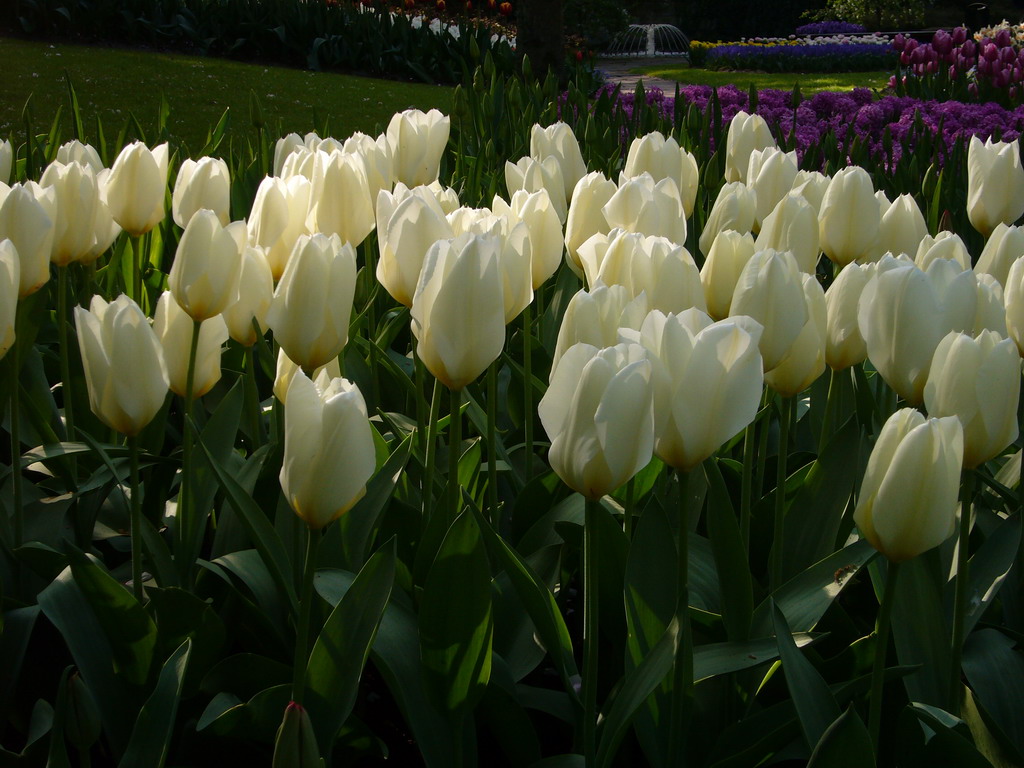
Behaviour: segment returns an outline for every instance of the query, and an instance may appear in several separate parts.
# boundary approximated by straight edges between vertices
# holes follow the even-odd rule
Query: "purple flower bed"
[[[885,166],[898,161],[904,152],[913,151],[915,143],[915,114],[919,114],[924,127],[934,134],[940,134],[946,146],[974,135],[982,139],[997,137],[1005,141],[1016,140],[1024,130],[1024,106],[1010,110],[993,103],[972,104],[950,101],[923,100],[904,96],[888,96],[876,101],[869,89],[860,88],[849,92],[822,92],[801,101],[796,111],[795,147],[801,160],[808,148],[819,145],[832,131],[837,145],[843,146],[856,136],[866,143],[873,158]],[[778,137],[788,136],[794,125],[791,91],[769,89],[759,91],[756,112],[775,128]],[[718,88],[723,120],[727,123],[738,112],[749,108],[748,92],[732,86]],[[694,105],[701,111],[706,110],[712,91],[711,86],[681,86],[679,93],[684,105]],[[651,89],[644,95],[648,104],[666,118],[672,118],[675,107],[674,100],[658,89]],[[617,106],[628,116],[633,115],[635,94],[622,93]],[[885,148],[883,136],[887,127],[892,139],[892,159]]]
[[[916,40],[899,34],[893,39],[892,48],[898,54],[902,76],[893,80],[891,85],[899,94],[975,101],[998,101],[1011,107],[1021,103],[1024,80],[1024,49],[1019,50],[1016,41],[1008,29],[1002,29],[991,38],[983,36],[976,42],[965,27],[958,27],[949,32],[942,30],[936,31],[931,42],[921,44]]]
[[[708,50],[705,61],[708,68],[723,67],[734,69],[764,69],[770,71],[816,71],[882,69],[890,68],[895,64],[896,54],[889,46],[867,43],[829,43],[823,44],[769,45],[719,45]]]
[[[864,26],[854,23],[839,21],[821,21],[803,25],[796,28],[795,34],[799,36],[814,35],[827,35],[840,34],[863,33],[867,31]]]

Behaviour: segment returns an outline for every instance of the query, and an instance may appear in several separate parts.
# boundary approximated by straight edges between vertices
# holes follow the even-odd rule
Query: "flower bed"
[[[883,48],[892,44],[891,37],[877,33],[866,34],[863,30],[848,32],[839,31],[809,36],[791,35],[787,37],[752,37],[733,42],[722,42],[690,41],[690,58],[692,66],[706,66],[710,68],[743,69],[772,69],[783,67],[775,71],[805,71],[789,68],[798,65],[776,60],[777,56],[813,57],[806,64],[811,67],[810,71],[837,71],[829,60],[838,58],[840,64],[844,55],[849,55],[856,59],[866,53],[884,57]],[[807,49],[821,46],[823,50],[816,52]],[[775,48],[786,48],[786,53],[778,52]],[[885,63],[881,68],[888,68],[891,64]],[[770,62],[770,66],[762,66],[766,61]],[[819,69],[824,65],[831,69]],[[856,46],[847,49],[842,46]]]
[[[1024,50],[1020,45],[1021,29],[1004,23],[999,26],[980,31],[972,38],[962,26],[951,31],[937,30],[930,42],[922,44],[912,38],[896,35],[891,46],[899,56],[898,71],[889,84],[898,93],[930,98],[985,102],[994,101],[1015,107],[1024,101]]]
[[[891,51],[875,42],[787,42],[779,44],[761,45],[739,44],[720,45],[708,50],[704,65],[710,68],[740,70],[761,70],[773,72],[815,72],[866,71],[891,68],[895,57]]]
[[[794,114],[792,92],[772,89],[759,91],[755,111],[775,127],[779,139],[784,140],[792,132],[798,157],[802,160],[808,151],[820,149],[823,142],[842,148],[857,138],[874,160],[889,166],[900,160],[904,153],[913,151],[923,126],[938,142],[935,160],[940,165],[945,162],[948,148],[971,137],[1016,140],[1024,129],[1024,107],[1007,109],[997,104],[968,104],[951,101],[924,100],[911,97],[890,95],[877,100],[869,89],[859,88],[847,93],[822,92],[800,101]],[[673,119],[677,106],[705,112],[715,89],[709,86],[680,86],[681,105],[658,88],[645,92],[646,104],[667,120]],[[716,89],[723,122],[727,124],[737,112],[750,110],[749,92],[731,85]],[[617,105],[627,116],[632,116],[635,106],[635,93],[621,93]],[[604,86],[606,94],[614,91],[614,86]]]
[[[1024,241],[1024,177],[1017,144],[973,146],[942,169],[930,166],[928,125],[904,137],[898,176],[853,145],[830,149],[825,174],[799,173],[784,119],[825,126],[821,145],[844,124],[868,131],[892,119],[870,96],[684,89],[679,105],[654,92],[639,104],[572,86],[564,97],[566,123],[555,122],[557,83],[501,79],[491,65],[457,94],[452,116],[406,110],[379,136],[212,139],[205,158],[185,159],[169,144],[59,142],[60,127],[17,146],[0,141],[0,405],[0,471],[4,752],[9,762],[116,765],[394,765],[434,768],[494,761],[515,765],[758,765],[813,761],[840,748],[853,764],[927,763],[938,744],[954,742],[963,765],[981,765],[988,741],[959,726],[966,684],[989,729],[1014,735],[1020,712],[1002,679],[1024,668],[1014,623],[1024,606],[1007,574],[1019,566],[1020,518],[1017,409],[1024,330]],[[965,513],[954,540],[960,482]]]

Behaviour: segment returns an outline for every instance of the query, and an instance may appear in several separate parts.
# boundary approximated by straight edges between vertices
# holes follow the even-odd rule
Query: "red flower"
[[[499,13],[504,16],[509,16],[512,12],[513,8],[511,2],[502,2],[499,6]]]
[[[582,51],[578,50],[577,50],[575,54],[576,61],[578,62],[582,62],[584,57]]]
[[[496,0],[487,0],[487,5],[489,10],[494,11],[496,8]]]
[[[446,7],[445,0],[437,0],[436,6],[438,11],[440,12],[444,12]]]

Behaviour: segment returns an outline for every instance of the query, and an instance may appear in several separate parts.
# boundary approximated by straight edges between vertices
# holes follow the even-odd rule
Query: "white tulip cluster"
[[[409,309],[418,359],[446,386],[457,392],[471,383],[503,352],[507,325],[523,312],[564,261],[587,284],[566,306],[539,415],[551,441],[550,463],[567,484],[592,499],[610,493],[656,456],[679,470],[692,470],[753,420],[766,386],[783,397],[797,397],[829,367],[838,372],[867,360],[898,396],[944,421],[928,429],[952,447],[951,415],[960,426],[959,461],[972,468],[998,454],[1015,439],[1020,353],[1024,348],[1024,236],[1014,223],[1024,209],[1024,175],[1016,144],[971,141],[967,209],[972,224],[989,239],[976,260],[954,232],[929,234],[920,207],[908,194],[890,201],[858,166],[827,175],[798,170],[795,153],[780,150],[762,117],[740,113],[732,120],[725,148],[725,180],[696,238],[687,230],[699,189],[698,163],[675,139],[656,134],[634,139],[617,180],[589,171],[572,130],[564,123],[532,128],[529,156],[504,165],[508,199],[495,195],[489,208],[468,208],[437,178],[451,124],[440,111],[395,114],[385,133],[340,140],[291,134],[277,142],[271,175],[261,181],[247,219],[231,219],[231,180],[226,162],[215,158],[183,161],[172,185],[171,218],[182,232],[152,324],[128,296],[75,311],[92,406],[103,421],[126,434],[137,434],[171,391],[202,396],[220,379],[220,352],[228,337],[251,347],[268,328],[281,348],[276,394],[289,402],[286,436],[298,435],[319,404],[345,411],[341,423],[366,421],[365,404],[353,385],[318,369],[335,365],[348,340],[361,244],[376,230],[376,278],[395,302]],[[63,147],[40,181],[9,186],[11,146],[0,143],[0,355],[14,343],[14,306],[47,282],[50,264],[93,263],[123,230],[136,239],[164,222],[169,148],[129,144],[107,171],[93,148],[74,142]],[[351,485],[319,491],[303,472],[326,457],[297,458],[297,436],[290,439],[281,480],[296,511],[316,528],[352,506],[372,471],[372,442]],[[899,558],[907,551],[887,543],[877,523],[886,485],[857,508],[863,533]],[[126,354],[150,362],[149,378],[133,388],[109,373]],[[907,417],[891,428],[893,447],[919,427]],[[826,292],[815,277],[823,253],[836,275]],[[194,335],[198,342],[192,383],[186,379]]]

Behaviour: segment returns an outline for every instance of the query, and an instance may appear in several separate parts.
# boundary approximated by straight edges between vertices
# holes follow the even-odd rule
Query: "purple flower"
[[[913,153],[921,141],[930,137],[926,145],[934,155],[925,159],[943,164],[953,144],[975,135],[982,139],[996,137],[1006,141],[1015,140],[1024,129],[1024,106],[1009,111],[995,103],[971,104],[952,101],[921,100],[908,96],[889,95],[875,101],[870,89],[862,88],[847,92],[820,92],[801,101],[794,112],[791,91],[763,90],[758,93],[757,113],[766,119],[780,143],[792,141],[801,160],[809,149],[830,142],[837,147],[846,147],[855,138],[868,149],[870,156],[889,170],[907,152]],[[666,119],[672,119],[676,108],[705,112],[710,102],[713,90],[708,86],[680,86],[678,104],[658,89],[645,91],[645,102]],[[741,109],[749,111],[747,91],[725,85],[717,90],[724,125]],[[620,93],[613,103],[613,109],[631,120],[634,114],[635,93]],[[614,88],[606,85],[599,93],[614,96]],[[625,145],[631,138],[624,126],[621,139]],[[1015,71],[1007,70],[1009,78]]]

